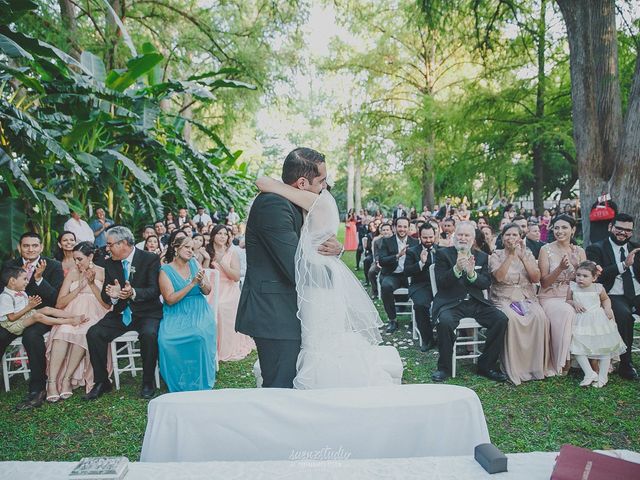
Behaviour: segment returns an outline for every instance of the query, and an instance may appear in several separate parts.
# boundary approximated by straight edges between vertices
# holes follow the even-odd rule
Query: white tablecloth
[[[437,456],[472,455],[476,444],[489,442],[489,436],[481,404],[475,392],[467,388],[448,385],[403,385],[383,387],[329,389],[303,391],[286,389],[234,389],[166,394],[149,402],[148,419],[141,458],[145,462],[252,461],[316,458],[329,459],[395,458]]]
[[[557,454],[551,451],[508,455],[508,472],[491,475],[487,474],[473,458],[469,456],[354,460],[319,462],[285,461],[243,462],[161,463],[132,463],[124,480],[217,480],[245,479],[256,480],[277,479],[306,480],[368,480],[381,478],[385,479],[420,480],[457,480],[461,479],[478,480],[549,480]],[[76,462],[0,462],[0,479],[23,480],[67,480],[68,473],[75,467]],[[603,452],[640,464],[640,454],[624,450]]]

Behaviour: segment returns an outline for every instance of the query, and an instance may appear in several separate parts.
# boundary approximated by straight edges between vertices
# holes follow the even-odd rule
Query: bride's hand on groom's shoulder
[[[321,255],[330,256],[337,256],[341,254],[343,246],[337,239],[334,235],[324,242],[318,247],[318,251]]]

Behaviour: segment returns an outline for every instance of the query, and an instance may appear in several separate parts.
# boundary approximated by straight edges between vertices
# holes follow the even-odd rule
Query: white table
[[[508,472],[490,475],[470,456],[348,460],[321,462],[281,461],[247,462],[156,463],[131,463],[125,480],[217,480],[245,479],[258,480],[272,479],[311,480],[349,480],[393,479],[400,478],[404,480],[457,480],[461,479],[484,480],[549,480],[557,454],[553,452],[535,452],[508,455]],[[75,467],[76,462],[0,462],[0,478],[20,480],[67,480],[68,473]],[[601,452],[619,456],[626,460],[640,463],[640,454],[624,450]]]
[[[402,385],[398,386],[309,390],[305,391],[285,389],[233,389],[167,394],[152,400],[148,408],[148,419],[141,457],[142,462],[256,461],[300,459],[315,455],[348,455],[350,459],[472,455],[476,445],[490,441],[481,404],[475,392],[467,388],[449,385]]]

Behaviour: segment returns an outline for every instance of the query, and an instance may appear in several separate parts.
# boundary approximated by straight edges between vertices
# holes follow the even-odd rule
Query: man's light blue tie
[[[124,310],[122,314],[122,321],[125,326],[129,326],[132,321],[132,314],[131,310],[128,305]],[[126,260],[122,260],[124,275],[125,282],[129,280],[129,261],[125,259]]]

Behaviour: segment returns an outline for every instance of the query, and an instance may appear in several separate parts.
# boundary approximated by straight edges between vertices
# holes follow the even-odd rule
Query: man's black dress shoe
[[[435,341],[436,340],[431,339],[424,343],[424,341],[420,348],[421,352],[427,352],[431,349],[433,349],[437,345]]]
[[[434,382],[442,382],[446,381],[449,377],[450,375],[446,372],[442,370],[437,370],[437,371],[433,373],[431,377]]]
[[[388,328],[387,326],[386,332],[389,333],[393,333],[398,329],[398,325],[397,321],[393,320],[394,321],[389,321]]]
[[[154,397],[155,393],[155,389],[153,385],[149,385],[143,384],[140,395],[141,398],[146,399],[151,399]]]
[[[110,392],[113,388],[109,380],[108,381],[96,383],[89,393],[84,396],[83,399],[88,400],[95,400],[104,394]]]
[[[480,375],[497,382],[502,382],[506,381],[508,377],[503,373],[497,370],[492,369],[488,370],[481,370],[479,369],[477,373]]]
[[[618,372],[619,376],[624,379],[629,380],[638,380],[639,376],[635,368],[631,367],[629,368],[623,369],[619,369]]]
[[[46,390],[41,390],[43,391],[31,392],[27,396],[26,400],[16,405],[16,410],[21,411],[28,410],[42,406],[43,403],[46,397]]]

